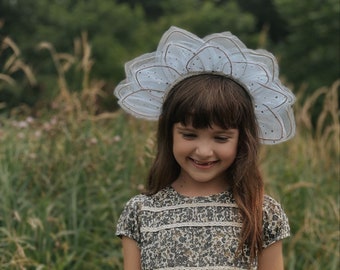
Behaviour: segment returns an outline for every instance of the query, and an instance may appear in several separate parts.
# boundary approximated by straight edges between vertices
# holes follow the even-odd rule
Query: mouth
[[[209,168],[211,167],[219,161],[199,161],[192,158],[189,158],[194,164],[196,167],[203,168]]]

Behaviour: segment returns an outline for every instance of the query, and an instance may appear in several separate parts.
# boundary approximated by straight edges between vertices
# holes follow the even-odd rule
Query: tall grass
[[[309,269],[313,270],[322,269],[332,270],[339,269],[339,258],[340,238],[339,229],[340,222],[339,215],[339,155],[340,149],[339,145],[340,135],[338,97],[340,81],[336,81],[330,88],[325,87],[318,90],[302,104],[298,102],[295,107],[298,131],[295,138],[287,143],[273,147],[265,147],[263,155],[263,169],[266,175],[268,191],[281,201],[289,217],[292,230],[292,237],[285,244],[286,269]],[[319,98],[323,99],[323,109],[316,122],[316,127],[312,128],[311,110]]]
[[[60,92],[51,105],[51,111],[42,111],[36,119],[23,114],[0,120],[0,269],[122,269],[122,259],[119,239],[114,237],[114,226],[127,199],[140,191],[152,159],[155,127],[153,123],[133,119],[121,112],[97,114],[97,97],[102,94],[102,83],[90,79],[89,73],[92,65],[88,44],[84,34],[77,45],[82,53],[72,55],[58,54],[51,44],[43,43],[39,48],[48,49],[56,66]],[[339,140],[338,97],[339,81],[330,86],[318,90],[302,104],[297,103],[295,107],[298,132],[293,140],[280,145],[262,148],[262,168],[267,180],[267,191],[282,203],[290,219],[292,237],[284,242],[286,269],[309,270],[339,270]],[[83,79],[81,91],[72,91],[66,75],[69,69],[76,66]],[[311,108],[320,97],[324,97],[324,108],[316,123],[316,127],[312,127]]]
[[[120,258],[117,240],[113,236],[113,224],[124,201],[131,195],[131,190],[137,187],[138,175],[144,175],[143,170],[135,158],[138,147],[134,147],[135,142],[142,145],[139,130],[144,126],[133,124],[137,129],[131,132],[128,128],[130,120],[118,114],[110,124],[106,121],[97,122],[87,121],[68,123],[55,118],[41,122],[37,120],[28,120],[20,122],[7,122],[3,124],[4,132],[1,137],[1,149],[0,168],[1,180],[0,184],[1,194],[0,202],[1,216],[0,221],[1,227],[0,266],[10,269],[23,269],[27,266],[42,267],[49,269],[101,269],[118,267]]]

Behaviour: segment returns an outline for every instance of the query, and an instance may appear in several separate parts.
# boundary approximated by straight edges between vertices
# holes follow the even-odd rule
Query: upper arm
[[[282,247],[282,241],[278,241],[262,250],[261,254],[259,255],[258,262],[258,270],[283,270],[284,268],[283,260]]]
[[[123,236],[122,239],[123,254],[124,260],[124,270],[141,270],[141,261],[140,250],[138,246],[136,241],[128,237]]]

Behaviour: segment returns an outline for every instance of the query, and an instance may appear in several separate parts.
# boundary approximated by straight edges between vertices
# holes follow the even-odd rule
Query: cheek
[[[220,148],[220,154],[222,158],[229,159],[234,159],[236,157],[238,149],[237,144],[232,144],[234,145],[230,145],[224,148]]]
[[[179,142],[177,137],[175,134],[173,137],[172,150],[173,153],[175,157],[177,153],[180,148],[179,146]]]
[[[181,154],[182,153],[184,148],[185,148],[185,143],[184,145],[181,141],[177,140],[174,140],[173,145],[173,151],[175,155]]]
[[[190,143],[187,142],[180,138],[174,138],[173,147],[173,153],[176,159],[180,157],[187,156],[189,153],[191,148]]]

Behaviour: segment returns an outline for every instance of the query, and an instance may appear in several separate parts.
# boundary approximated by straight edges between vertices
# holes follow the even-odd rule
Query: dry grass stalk
[[[316,129],[316,133],[317,139],[321,140],[325,143],[332,143],[334,147],[334,145],[338,145],[340,136],[339,110],[338,98],[339,98],[338,94],[340,86],[340,80],[334,82],[325,95],[323,109],[319,116],[317,120]]]
[[[0,74],[0,81],[3,81],[10,85],[14,86],[16,83],[16,82],[13,78],[8,75],[1,73]]]
[[[327,89],[326,87],[322,87],[314,92],[310,97],[305,100],[305,102],[301,105],[297,104],[296,107],[296,114],[297,126],[307,128],[308,130],[312,130],[313,128],[312,120],[311,115],[311,111],[316,102],[320,96],[325,94],[327,93]]]
[[[58,53],[57,52],[52,44],[48,42],[42,42],[38,44],[38,49],[43,50],[41,49],[45,49],[49,51],[56,69],[57,70],[59,91],[60,91],[59,97],[62,103],[62,101],[69,102],[71,98],[67,83],[65,76],[65,73],[70,67],[73,64],[74,60],[73,56],[67,54],[61,53],[62,54]]]
[[[50,53],[57,71],[58,79],[59,94],[57,98],[54,102],[55,107],[60,108],[62,113],[71,114],[79,118],[88,118],[89,115],[95,115],[98,110],[97,102],[98,96],[104,96],[105,92],[102,90],[105,84],[105,82],[101,80],[91,80],[90,75],[94,62],[91,57],[91,47],[88,41],[87,33],[83,32],[80,38],[75,39],[74,44],[74,55],[63,53],[57,53],[52,44],[45,42],[40,43],[38,47],[40,49],[47,49]],[[74,89],[76,91],[70,91],[66,78],[66,74],[72,67],[82,74],[82,90]]]
[[[339,144],[340,132],[338,95],[340,84],[340,80],[333,83],[330,87],[323,87],[317,90],[301,104],[296,104],[296,118],[298,130],[307,132],[306,136],[310,139],[310,143],[314,145],[313,149],[316,149],[317,153],[313,153],[320,159],[320,158],[326,161],[332,158],[332,153],[339,154]],[[313,125],[312,112],[319,98],[323,100],[321,111]]]
[[[30,67],[23,62],[22,60],[18,59],[16,59],[16,60],[13,64],[9,70],[9,73],[12,74],[18,71],[23,71],[31,86],[32,85],[36,85],[37,82],[35,77]]]
[[[2,42],[1,47],[1,51],[6,50],[9,46],[13,52],[13,53],[15,56],[19,56],[20,54],[20,50],[19,48],[11,38],[7,37],[5,37]]]
[[[31,68],[20,59],[20,50],[13,40],[8,37],[5,37],[2,42],[0,52],[0,56],[5,50],[10,49],[12,54],[8,57],[3,65],[2,69],[2,73],[0,73],[0,80],[11,85],[15,85],[15,81],[16,80],[12,79],[11,75],[17,72],[22,71],[30,84],[31,85],[36,85],[37,82]]]

